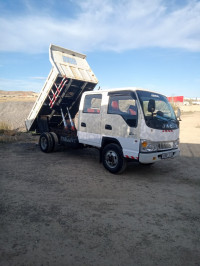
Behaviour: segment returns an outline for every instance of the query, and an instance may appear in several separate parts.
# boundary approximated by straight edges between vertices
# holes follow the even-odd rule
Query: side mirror
[[[148,112],[153,113],[155,110],[155,100],[154,99],[150,99],[148,103]]]
[[[178,120],[181,121],[181,111],[178,107],[177,111],[177,115],[176,115]]]

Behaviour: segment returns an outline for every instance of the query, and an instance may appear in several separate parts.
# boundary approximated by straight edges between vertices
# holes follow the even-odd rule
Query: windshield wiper
[[[165,121],[168,121],[168,118],[162,117],[164,116],[156,115],[155,117]]]
[[[167,119],[171,121],[177,122],[177,119],[169,118]]]

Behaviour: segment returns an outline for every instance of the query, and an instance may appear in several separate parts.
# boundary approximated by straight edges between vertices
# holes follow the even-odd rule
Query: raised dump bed
[[[49,52],[49,58],[52,65],[52,68],[48,77],[32,109],[25,123],[28,131],[35,131],[40,133],[44,132],[48,132],[54,129],[58,130],[63,128],[63,121],[61,112],[61,108],[66,119],[69,119],[67,108],[68,108],[72,118],[73,119],[78,111],[82,92],[93,90],[98,81],[86,60],[86,55],[81,54],[55,45],[50,45]]]

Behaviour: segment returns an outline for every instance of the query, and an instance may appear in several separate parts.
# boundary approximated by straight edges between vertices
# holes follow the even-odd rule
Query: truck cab
[[[99,91],[85,92],[82,96],[79,111],[79,120],[77,133],[79,142],[85,145],[97,147],[101,150],[102,161],[106,169],[113,173],[121,172],[125,167],[127,159],[137,161],[143,164],[151,164],[164,159],[173,158],[179,155],[180,152],[178,147],[179,141],[179,122],[176,117],[172,107],[165,96],[154,92],[133,88],[124,88],[122,89],[115,89],[104,91]]]

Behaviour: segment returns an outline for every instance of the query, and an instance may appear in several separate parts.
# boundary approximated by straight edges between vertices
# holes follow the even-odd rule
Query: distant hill
[[[37,93],[30,91],[8,91],[0,90],[0,102],[17,101],[15,102],[22,101],[26,102],[29,101],[34,102],[38,96],[38,93]]]

